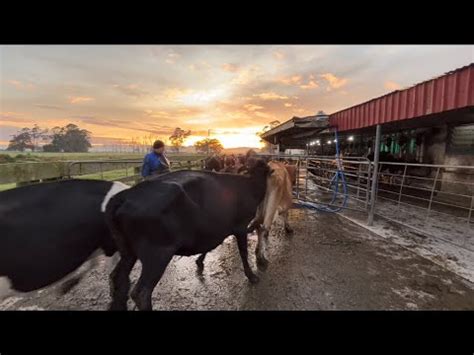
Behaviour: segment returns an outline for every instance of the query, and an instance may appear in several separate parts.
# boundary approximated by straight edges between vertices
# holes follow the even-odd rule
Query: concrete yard
[[[474,310],[474,284],[437,264],[399,245],[384,239],[336,214],[318,213],[295,208],[290,214],[290,221],[295,231],[293,236],[281,236],[281,226],[278,221],[271,236],[268,254],[270,263],[266,272],[259,271],[260,283],[251,285],[245,277],[235,241],[232,236],[207,256],[203,278],[196,276],[195,257],[174,257],[153,295],[153,304],[155,310],[417,310]],[[99,267],[91,272],[83,281],[66,295],[60,296],[54,287],[27,294],[11,296],[0,301],[0,310],[106,310],[109,301],[108,272],[104,256]],[[251,267],[256,268],[254,251],[256,243],[256,235],[249,238]],[[132,274],[132,283],[137,280],[140,267],[138,263]]]

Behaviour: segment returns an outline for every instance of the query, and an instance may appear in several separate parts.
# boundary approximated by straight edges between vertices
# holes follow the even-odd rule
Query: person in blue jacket
[[[157,139],[153,144],[152,151],[145,156],[142,167],[141,175],[145,179],[161,174],[166,173],[170,171],[170,164],[165,154],[165,146],[163,142]]]

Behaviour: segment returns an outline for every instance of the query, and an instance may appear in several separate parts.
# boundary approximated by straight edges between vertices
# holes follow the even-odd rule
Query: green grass
[[[33,153],[29,152],[27,153],[3,151],[0,154],[0,163],[21,162],[36,162],[59,161],[88,160],[96,160],[139,159],[143,159],[145,153],[100,153],[96,152],[84,153],[53,153],[37,152]],[[172,160],[197,160],[203,158],[205,155],[191,154],[182,155],[180,154],[168,154],[168,157]],[[1,159],[2,155],[10,157]]]
[[[26,163],[31,162],[42,162],[68,160],[109,160],[114,159],[118,160],[123,159],[142,159],[145,154],[113,153],[45,153],[42,152],[38,153],[23,154],[24,157],[19,161],[14,162],[22,162]],[[74,176],[74,178],[84,179],[113,180],[119,179],[127,176],[125,168],[102,172],[104,174],[98,173]],[[204,155],[190,155],[192,154],[183,155],[169,154],[168,156],[171,161],[193,161],[201,159],[205,157]],[[0,184],[0,191],[11,189],[16,187],[16,183],[10,183],[6,184]],[[0,155],[6,153],[14,158],[20,153],[14,152],[2,152]],[[128,176],[134,175],[134,170],[130,166],[128,169]]]
[[[89,174],[77,176],[74,178],[83,179],[106,180],[110,181],[111,180],[115,180],[121,178],[126,177],[126,169],[118,169],[116,170],[104,171],[103,174],[99,173]],[[129,168],[128,171],[128,176],[134,175],[133,174],[133,169]]]
[[[16,183],[11,183],[9,184],[0,184],[0,192],[3,191],[15,188],[16,187]]]

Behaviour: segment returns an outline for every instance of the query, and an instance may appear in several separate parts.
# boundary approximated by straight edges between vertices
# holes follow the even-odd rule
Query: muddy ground
[[[203,279],[196,276],[195,257],[174,257],[153,295],[154,309],[161,310],[409,310],[474,310],[474,285],[440,266],[398,245],[386,241],[367,230],[335,214],[314,213],[307,210],[296,209],[291,211],[290,218],[295,231],[291,238],[281,234],[281,224],[277,222],[270,238],[269,257],[270,264],[266,272],[259,271],[260,282],[255,285],[250,284],[245,277],[235,241],[232,236],[206,257]],[[77,286],[66,295],[60,296],[55,287],[24,295],[18,295],[0,300],[0,310],[105,310],[109,302],[108,273],[104,257],[99,267],[95,269]],[[257,238],[253,236],[249,240],[251,266],[256,270],[254,250]],[[137,280],[140,267],[138,263],[132,274],[132,282]]]

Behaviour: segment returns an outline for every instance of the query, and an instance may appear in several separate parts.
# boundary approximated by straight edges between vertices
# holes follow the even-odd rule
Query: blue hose
[[[339,159],[340,155],[339,148],[339,142],[337,130],[335,130],[336,148],[336,155],[337,169],[335,174],[331,180],[330,187],[333,191],[332,199],[330,203],[326,205],[319,204],[312,202],[300,200],[295,204],[298,206],[305,207],[305,208],[317,210],[321,212],[327,212],[334,213],[338,212],[344,208],[347,204],[348,195],[347,190],[347,185],[345,175],[342,168],[342,164]],[[335,203],[339,193],[339,184],[340,180],[342,185],[343,200],[341,206],[329,206]]]

